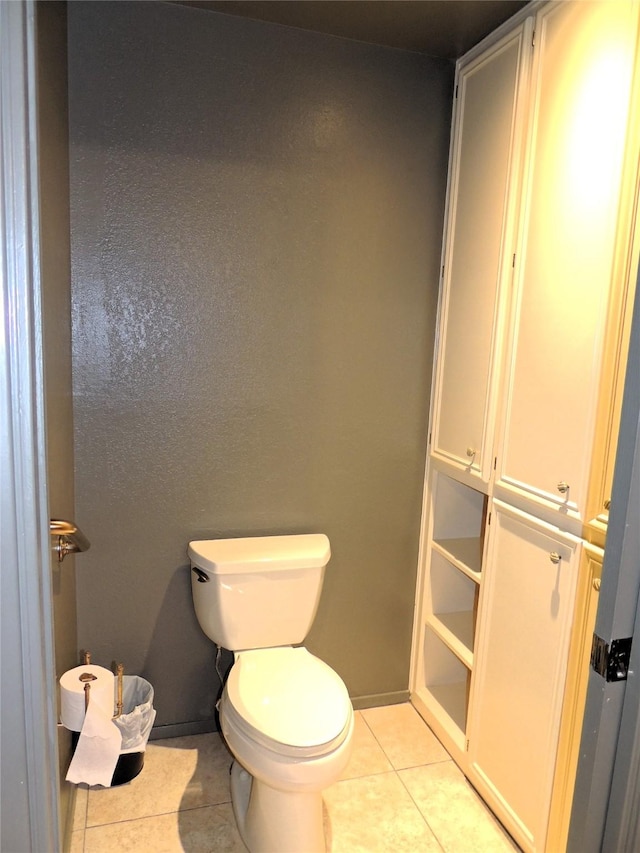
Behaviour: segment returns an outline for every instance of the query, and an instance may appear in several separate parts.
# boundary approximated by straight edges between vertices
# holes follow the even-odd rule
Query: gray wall
[[[71,341],[68,135],[67,102],[66,8],[65,2],[46,2],[37,5],[39,166],[41,227],[40,236],[44,357],[46,402],[47,474],[50,518],[74,520],[74,480]],[[54,615],[56,678],[78,663],[76,617],[75,556],[70,555],[61,563],[52,558],[52,587]],[[60,726],[57,730],[60,765],[60,807],[62,832],[68,827],[75,788],[64,780],[71,755],[71,734]]]
[[[452,65],[423,56],[167,4],[72,3],[69,7],[72,266],[77,520],[93,543],[78,569],[79,642],[104,664],[116,658],[153,681],[159,724],[171,735],[185,722],[209,726],[218,689],[213,666],[215,648],[202,634],[193,615],[186,548],[192,538],[321,531],[329,535],[333,550],[319,612],[306,646],[339,671],[359,704],[397,699],[407,690],[451,101]]]

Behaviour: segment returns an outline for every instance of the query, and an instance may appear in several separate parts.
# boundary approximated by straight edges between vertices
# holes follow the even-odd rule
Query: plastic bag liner
[[[157,713],[153,707],[154,691],[152,685],[140,676],[125,676],[123,678],[123,713],[113,721],[121,732],[122,738],[121,754],[144,751]]]

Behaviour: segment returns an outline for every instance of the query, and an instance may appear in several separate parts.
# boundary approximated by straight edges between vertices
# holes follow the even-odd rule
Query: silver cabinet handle
[[[57,541],[53,547],[58,555],[58,562],[62,562],[65,556],[70,553],[78,553],[88,550],[90,546],[90,542],[75,524],[66,520],[51,519],[49,526],[51,536],[57,537]]]
[[[562,558],[560,554],[559,553],[554,551],[555,552],[550,552],[549,556],[550,560],[553,564],[559,564]]]
[[[472,458],[476,455],[477,450],[471,447],[467,447],[466,452],[467,457]]]
[[[565,494],[569,491],[570,487],[569,484],[564,481],[562,481],[557,484],[557,488],[558,490],[561,494]]]

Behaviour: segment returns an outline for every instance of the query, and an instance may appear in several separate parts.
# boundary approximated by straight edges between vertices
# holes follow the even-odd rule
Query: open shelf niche
[[[450,736],[462,749],[466,735],[467,711],[471,672],[430,627],[427,626],[424,635],[423,660],[424,664],[424,691],[431,700],[430,704],[439,722],[447,731]]]
[[[487,501],[486,495],[436,470],[434,477],[432,516],[433,524],[429,555],[429,587],[427,622],[440,637],[468,668],[472,668],[475,630],[481,576],[483,543]]]
[[[430,536],[426,545],[427,564],[421,645],[417,695],[427,704],[448,736],[463,750],[466,737],[467,710],[471,676],[474,660],[474,646],[480,586],[482,575],[482,557],[488,496],[437,469],[432,471]]]

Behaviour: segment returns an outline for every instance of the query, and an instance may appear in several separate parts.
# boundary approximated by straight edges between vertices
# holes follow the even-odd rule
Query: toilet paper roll
[[[79,732],[82,728],[85,716],[85,695],[84,686],[85,682],[80,680],[80,676],[86,673],[95,676],[95,680],[90,681],[90,703],[97,705],[109,718],[114,715],[115,693],[115,676],[111,671],[96,665],[90,664],[76,667],[64,673],[59,680],[61,696],[61,722],[68,729]]]
[[[99,785],[110,787],[119,757],[122,739],[121,734],[111,717],[96,703],[90,701],[76,748],[65,779],[75,784]]]

